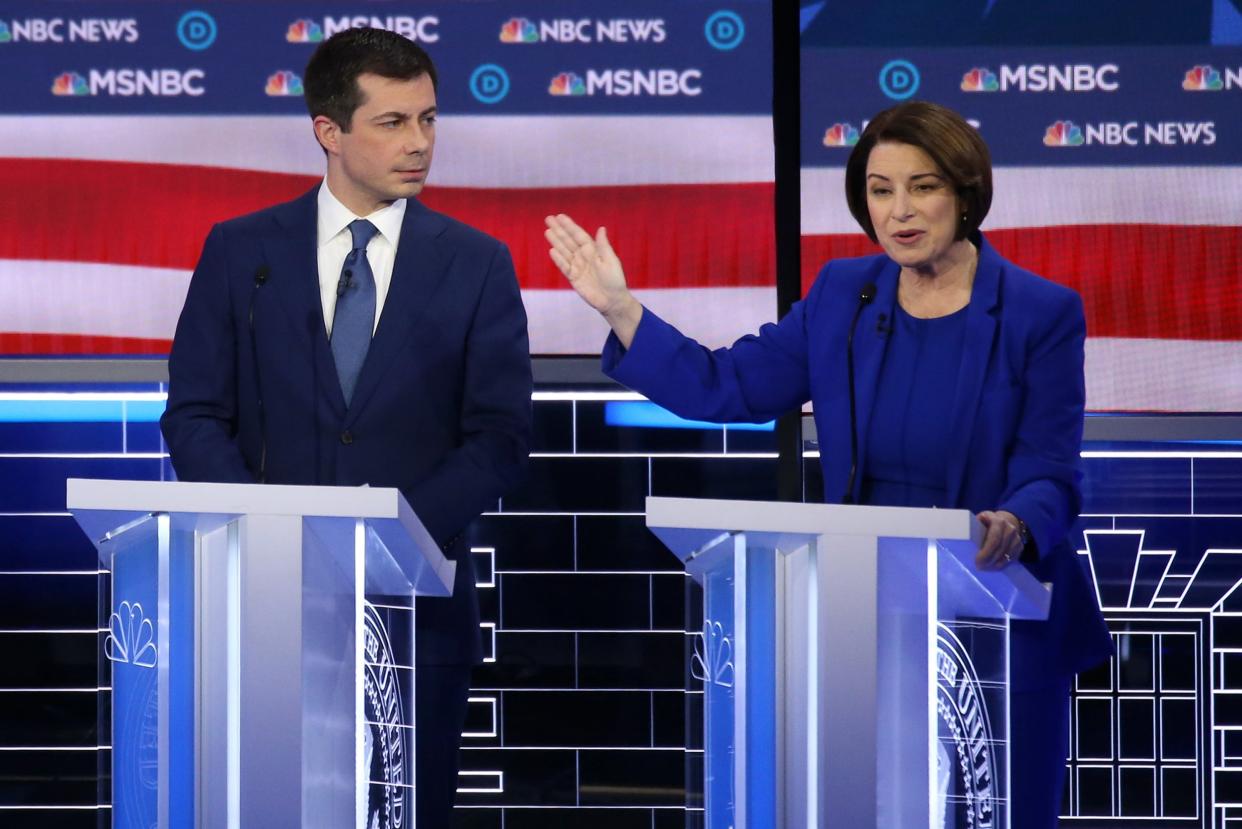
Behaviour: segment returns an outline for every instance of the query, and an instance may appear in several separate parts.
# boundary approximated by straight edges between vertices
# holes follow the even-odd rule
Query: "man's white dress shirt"
[[[406,199],[398,199],[388,206],[365,217],[357,216],[340,202],[331,192],[325,179],[319,189],[317,200],[317,251],[318,273],[324,321],[330,339],[337,297],[337,288],[344,262],[352,248],[352,235],[348,228],[349,224],[359,218],[364,218],[372,223],[378,231],[369,242],[366,253],[375,280],[376,292],[375,318],[372,331],[376,330],[391,281],[394,261],[406,208]]]

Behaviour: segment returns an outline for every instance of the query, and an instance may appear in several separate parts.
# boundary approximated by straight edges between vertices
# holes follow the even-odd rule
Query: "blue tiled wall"
[[[775,438],[771,432],[639,428],[606,424],[606,399],[540,394],[535,401],[536,443],[529,481],[478,522],[475,535],[483,612],[493,659],[476,671],[460,788],[459,824],[466,827],[575,827],[641,829],[687,826],[686,783],[700,766],[687,750],[687,723],[696,724],[696,696],[686,693],[686,633],[698,599],[677,563],[645,529],[642,512],[646,495],[768,499],[776,495]],[[1127,636],[1120,658],[1083,679],[1077,692],[1065,825],[1113,827],[1129,816],[1143,826],[1226,826],[1231,803],[1242,803],[1242,708],[1231,695],[1242,681],[1242,595],[1227,596],[1242,568],[1214,550],[1242,550],[1242,454],[1235,445],[1098,445],[1085,447],[1085,509],[1077,531],[1085,565],[1099,574],[1106,615],[1118,636]],[[168,477],[156,426],[147,413],[132,421],[0,422],[0,643],[11,657],[0,677],[0,749],[0,806],[79,806],[87,809],[0,810],[0,826],[93,826],[107,799],[108,736],[95,725],[108,710],[106,671],[100,681],[100,596],[107,603],[107,576],[98,573],[93,550],[64,511],[64,479],[68,476],[152,479]],[[1186,740],[1145,743],[1120,726],[1149,714],[1184,733],[1187,704],[1193,712],[1189,755]],[[806,459],[808,499],[818,495],[817,458]]]

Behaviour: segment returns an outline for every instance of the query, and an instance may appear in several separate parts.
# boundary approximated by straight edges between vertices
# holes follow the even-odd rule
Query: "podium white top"
[[[972,542],[976,548],[984,536],[983,528],[968,510],[935,509],[710,499],[650,497],[646,501],[647,525],[680,557],[702,548],[724,529],[734,532],[767,533],[788,537],[789,550],[804,546],[808,538],[825,534],[882,537],[913,537]],[[667,541],[666,534],[677,542],[676,548]],[[669,530],[682,531],[678,533],[665,533]],[[787,550],[779,542],[778,549]]]
[[[975,581],[988,590],[1013,618],[1046,619],[1050,602],[1050,589],[1036,580],[1026,568],[1016,563],[999,570],[977,571],[973,561],[986,531],[969,510],[682,498],[647,497],[646,502],[647,525],[673,553],[689,565],[697,555],[715,546],[725,534],[765,535],[764,542],[782,553],[791,553],[820,538],[838,536],[929,539],[951,552]]]
[[[400,492],[394,488],[103,480],[67,479],[66,501],[68,509],[97,547],[108,542],[114,535],[152,515],[169,514],[178,528],[208,533],[244,515],[301,517],[309,519],[363,519],[375,533],[411,583],[425,582],[428,570],[442,586],[436,593],[451,591],[456,563],[448,560]]]
[[[247,514],[315,516],[353,518],[396,518],[399,514],[399,503],[405,503],[398,490],[391,488],[239,484],[151,481],[120,481],[72,478],[67,480],[67,507],[71,510],[94,510],[139,513],[192,513],[234,515]]]

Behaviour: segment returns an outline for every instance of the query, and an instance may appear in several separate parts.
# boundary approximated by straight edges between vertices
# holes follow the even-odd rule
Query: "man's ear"
[[[313,118],[313,127],[315,135],[321,146],[328,154],[339,154],[339,144],[341,132],[339,125],[334,121],[325,115],[318,115]]]

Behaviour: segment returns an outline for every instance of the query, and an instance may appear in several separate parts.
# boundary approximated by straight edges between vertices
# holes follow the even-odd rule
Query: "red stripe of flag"
[[[0,355],[58,356],[75,355],[111,356],[116,355],[135,356],[144,355],[166,356],[171,349],[171,340],[148,338],[84,335],[80,334],[0,332]]]
[[[774,281],[772,184],[698,184],[601,187],[506,189],[427,188],[424,202],[508,242],[524,289],[560,288],[565,284],[546,257],[542,218],[551,211],[568,212],[591,230],[604,223],[624,261],[631,284],[638,288],[771,286]],[[297,196],[315,183],[316,177],[160,164],[14,159],[0,162],[0,187],[20,197],[0,201],[0,258],[112,263],[190,269],[194,264],[211,223]],[[1077,289],[1085,299],[1091,336],[1242,340],[1242,228],[1150,225],[1076,225],[991,231],[987,236],[1005,256],[1023,266]],[[868,254],[878,250],[860,234],[831,234],[802,238],[802,277],[805,288],[826,259]]]
[[[766,286],[774,284],[773,186],[769,183],[614,186],[610,187],[486,189],[427,187],[422,202],[508,243],[524,288],[560,288],[565,283],[548,258],[543,218],[552,212],[567,212],[592,232],[600,225],[608,226],[610,240],[622,253],[631,285],[638,287]],[[0,190],[22,194],[22,198],[0,201],[0,258],[88,262],[193,269],[205,237],[213,223],[294,198],[315,185],[318,177],[177,165],[0,158]]]
[[[1242,227],[1143,225],[1076,225],[987,231],[987,238],[1009,261],[1077,290],[1084,298],[1089,336],[1205,340],[1242,340]],[[803,236],[802,240],[802,281],[804,293],[825,261],[835,258],[867,255],[880,250],[861,234]]]

